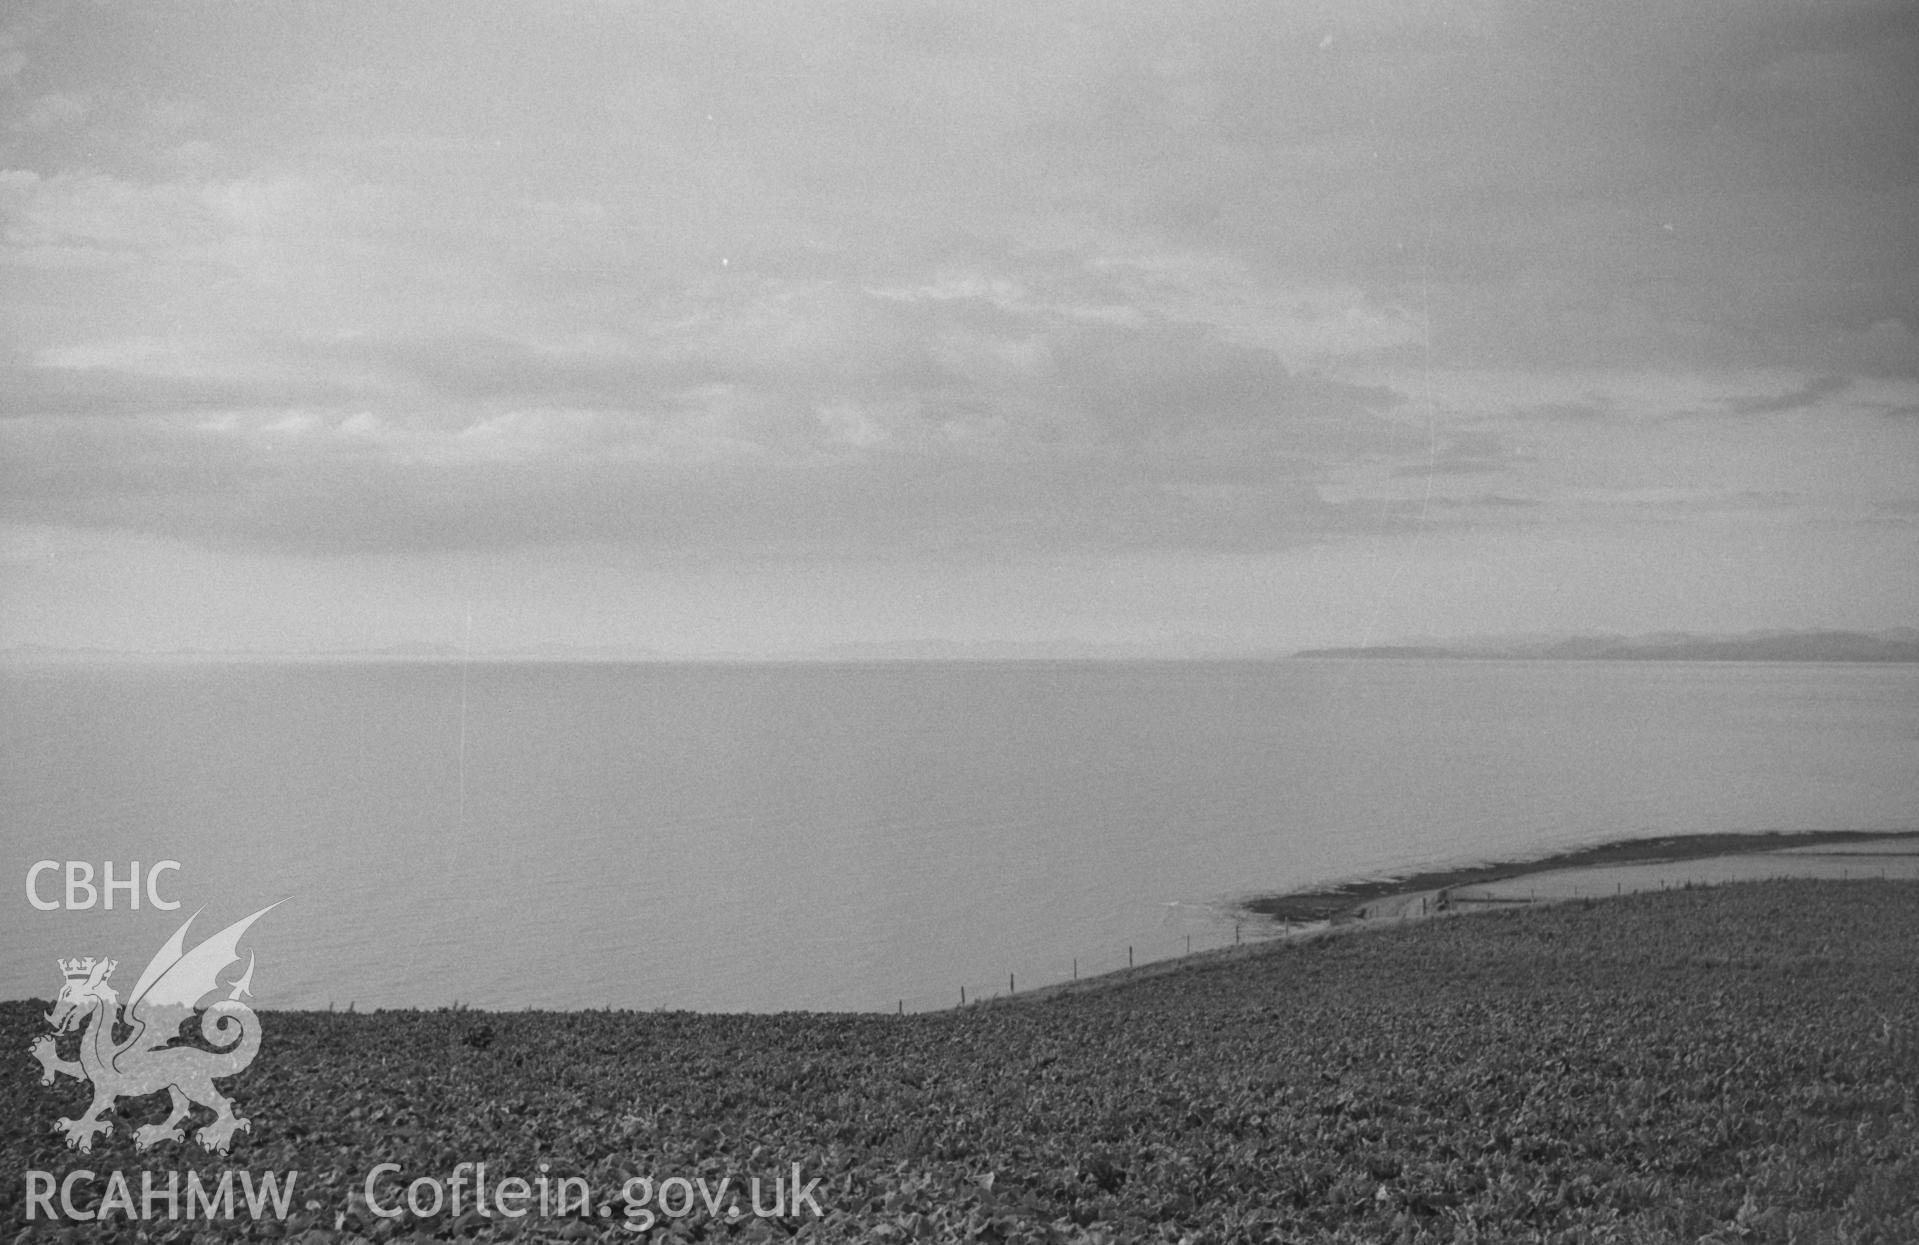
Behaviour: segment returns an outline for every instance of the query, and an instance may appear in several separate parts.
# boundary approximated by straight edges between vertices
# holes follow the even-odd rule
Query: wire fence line
[[[923,991],[897,999],[893,1010],[901,1014],[946,1010],[1011,997],[1156,964],[1161,965],[1187,958],[1283,937],[1302,928],[1300,924],[1249,916],[1217,928],[1176,932],[1169,935],[1138,938],[1128,944],[1026,964],[991,978],[981,976],[955,980],[945,992]]]

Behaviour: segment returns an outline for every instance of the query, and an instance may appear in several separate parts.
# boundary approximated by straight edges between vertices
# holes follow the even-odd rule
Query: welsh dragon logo
[[[231,1102],[215,1088],[214,1079],[234,1076],[251,1064],[260,1047],[259,1017],[239,997],[251,993],[252,959],[225,999],[210,1004],[201,1015],[200,1033],[215,1051],[179,1044],[182,1026],[204,997],[220,987],[219,974],[238,960],[237,943],[248,927],[277,903],[236,922],[187,951],[182,949],[192,916],[165,943],[139,977],[123,1010],[108,980],[118,962],[94,957],[58,961],[65,982],[47,1018],[52,1031],[37,1039],[28,1050],[42,1065],[41,1085],[53,1084],[57,1074],[92,1082],[94,1097],[81,1119],[60,1118],[52,1130],[65,1133],[67,1147],[90,1153],[96,1135],[111,1135],[112,1123],[102,1118],[120,1097],[139,1097],[167,1089],[173,1109],[165,1121],[135,1130],[136,1147],[143,1151],[161,1142],[185,1140],[181,1125],[195,1102],[214,1111],[215,1119],[198,1130],[197,1139],[205,1149],[225,1154],[236,1131],[251,1129],[249,1120],[235,1116]],[[55,1036],[81,1030],[78,1062],[58,1058]],[[115,1041],[115,1029],[131,1029],[126,1039]]]

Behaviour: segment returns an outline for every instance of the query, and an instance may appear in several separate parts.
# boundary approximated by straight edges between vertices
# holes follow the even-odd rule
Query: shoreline
[[[1381,900],[1494,883],[1532,874],[1619,865],[1677,862],[1883,840],[1909,841],[1919,853],[1919,830],[1893,831],[1812,831],[1730,832],[1623,839],[1530,859],[1498,861],[1421,871],[1388,878],[1372,878],[1252,898],[1236,905],[1242,911],[1280,923],[1340,922],[1362,919],[1368,906]]]
[[[1405,923],[1507,910],[1541,908],[1571,901],[1585,903],[1650,892],[1704,889],[1752,882],[1868,880],[1919,882],[1919,831],[1805,831],[1658,837],[1616,841],[1526,861],[1492,863],[1373,880],[1301,895],[1307,903],[1333,903],[1332,910],[1305,917],[1270,917],[1286,925],[1237,945],[1209,948],[1073,980],[1047,983],[1010,995],[993,992],[967,1006],[1025,1003],[1107,990],[1204,967],[1219,967],[1262,955],[1275,947],[1398,927]]]
[[[629,1221],[668,1227],[672,1240],[1048,1240],[1093,1245],[1162,1239],[1343,1241],[1451,1238],[1464,1222],[1500,1238],[1609,1230],[1646,1240],[1919,1239],[1919,1124],[1910,1095],[1919,1064],[1919,911],[1912,882],[1788,880],[1633,896],[1619,903],[1542,904],[1481,919],[1344,925],[1324,936],[1238,948],[1032,1006],[991,1006],[925,1014],[399,1011],[271,1013],[257,1062],[222,1084],[251,1124],[221,1156],[184,1137],[141,1149],[136,1128],[162,1119],[164,1101],[127,1097],[91,1155],[70,1151],[52,1125],[84,1108],[92,1091],[70,1078],[38,1086],[31,1058],[14,1061],[3,1161],[35,1182],[0,1191],[0,1217],[35,1238],[133,1242],[175,1234],[168,1180],[299,1172],[293,1197],[189,1225],[202,1240],[635,1240]],[[483,1162],[488,1190],[549,1179],[587,1190],[577,1203],[472,1209]],[[0,1042],[24,1049],[48,1027],[41,1003],[0,1003]],[[760,1217],[750,1180],[780,1179],[799,1194]],[[743,1199],[731,1217],[722,1179]]]

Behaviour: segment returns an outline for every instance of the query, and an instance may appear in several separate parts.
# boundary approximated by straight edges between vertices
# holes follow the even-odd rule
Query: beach
[[[1919,832],[1806,831],[1740,834],[1707,834],[1618,840],[1541,857],[1440,868],[1398,877],[1365,879],[1287,894],[1254,898],[1243,905],[1247,912],[1308,927],[1320,922],[1395,920],[1431,915],[1474,905],[1545,902],[1772,878],[1919,879]]]

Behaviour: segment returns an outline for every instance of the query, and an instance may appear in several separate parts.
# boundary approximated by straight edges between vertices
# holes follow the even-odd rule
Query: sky
[[[46,3],[24,0],[0,24],[0,646],[321,650],[428,642],[492,651],[551,645],[776,656],[841,646],[1079,642],[1172,655],[1492,633],[1871,628],[1919,624],[1919,74],[1919,6],[1854,0],[1698,2],[993,3]]]

